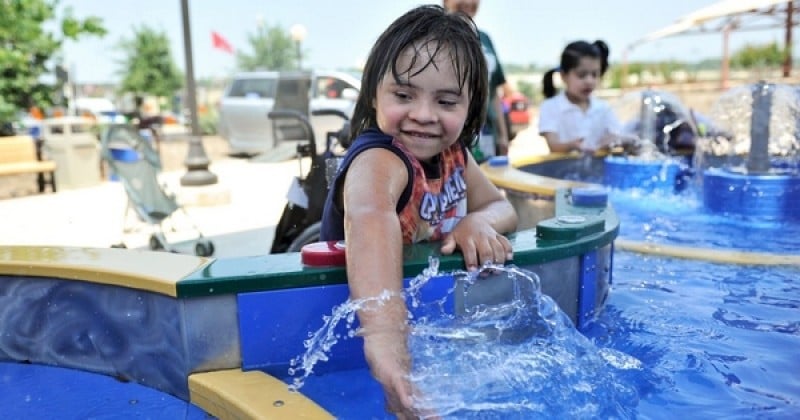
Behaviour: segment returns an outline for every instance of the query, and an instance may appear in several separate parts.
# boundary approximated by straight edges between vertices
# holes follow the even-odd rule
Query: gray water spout
[[[747,164],[747,169],[749,173],[768,173],[771,167],[768,148],[770,135],[769,126],[771,115],[772,97],[774,89],[774,85],[761,81],[754,86],[752,93],[752,107],[750,137],[750,149]]]
[[[642,96],[640,113],[639,138],[644,141],[648,141],[655,144],[656,140],[655,136],[656,116],[656,112],[655,108],[656,104],[656,95],[649,89],[642,92]]]

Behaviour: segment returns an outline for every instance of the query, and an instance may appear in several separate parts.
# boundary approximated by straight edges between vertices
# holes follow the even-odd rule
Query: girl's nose
[[[414,120],[420,123],[430,123],[436,121],[436,114],[434,109],[434,105],[430,101],[426,100],[420,100],[415,103],[409,113],[409,117]]]

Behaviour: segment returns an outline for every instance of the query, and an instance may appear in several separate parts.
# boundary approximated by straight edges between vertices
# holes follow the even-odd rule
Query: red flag
[[[233,54],[234,50],[230,43],[218,33],[215,31],[211,31],[212,42],[212,46],[225,52]]]

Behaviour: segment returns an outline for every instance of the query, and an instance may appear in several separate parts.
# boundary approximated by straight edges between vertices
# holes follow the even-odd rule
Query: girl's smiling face
[[[419,160],[428,161],[457,141],[464,127],[469,108],[469,87],[465,84],[461,89],[448,49],[443,48],[435,53],[426,47],[430,45],[423,42],[406,49],[398,58],[396,66],[399,71],[398,81],[393,77],[391,69],[385,74],[378,86],[374,103],[377,123],[382,132],[393,137],[403,144],[408,151]]]
[[[578,66],[561,75],[566,87],[565,92],[570,100],[580,102],[587,102],[598,83],[601,76],[601,63],[599,59],[588,57],[581,57]]]

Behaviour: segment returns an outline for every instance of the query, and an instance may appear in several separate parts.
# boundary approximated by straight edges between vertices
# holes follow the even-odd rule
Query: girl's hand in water
[[[370,367],[372,376],[380,383],[383,389],[386,401],[386,410],[401,419],[413,419],[417,418],[413,408],[413,389],[408,379],[410,367],[410,360],[406,343],[407,335],[405,331],[397,332],[372,332],[364,335],[364,350],[366,359]]]
[[[446,255],[452,254],[456,248],[461,249],[466,267],[470,271],[476,270],[485,263],[489,262],[501,265],[514,257],[510,241],[504,236],[500,234],[478,213],[470,213],[459,221],[454,230],[445,237],[440,251]]]

